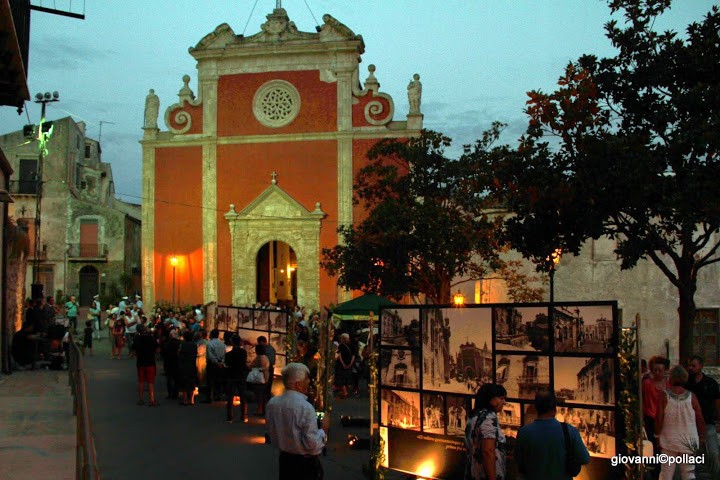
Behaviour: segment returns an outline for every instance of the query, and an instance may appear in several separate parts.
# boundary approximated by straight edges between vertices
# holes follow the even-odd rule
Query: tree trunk
[[[449,304],[452,302],[451,283],[451,278],[444,278],[439,281],[439,286],[438,297],[437,299],[439,304]]]
[[[686,280],[680,279],[681,285],[678,290],[680,300],[678,309],[679,319],[679,344],[680,364],[684,366],[693,354],[693,341],[694,325],[696,310],[696,305],[694,300],[694,296],[697,287],[696,283],[696,279],[692,277]]]

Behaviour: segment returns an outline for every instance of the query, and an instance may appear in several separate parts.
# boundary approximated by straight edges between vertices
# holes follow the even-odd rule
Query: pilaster
[[[154,207],[155,177],[155,150],[154,146],[142,145],[143,160],[142,173],[143,173],[142,190],[142,217],[141,236],[142,252],[141,256],[142,262],[142,289],[144,302],[148,305],[152,305],[155,303],[154,278],[154,220],[155,216]]]
[[[352,136],[342,136],[337,139],[338,201],[338,226],[353,225],[353,207],[352,202],[353,186]],[[352,130],[352,70],[337,72],[337,112],[338,132],[347,132]],[[342,302],[352,297],[349,291],[338,291],[338,301]],[[341,234],[338,234],[338,244],[345,244]]]
[[[203,242],[203,259],[204,303],[217,302],[218,273],[217,268],[217,147],[217,77],[214,66],[212,64],[209,69],[203,69],[199,81],[199,88],[203,104],[203,136],[215,140],[203,142],[202,151],[203,163],[202,186],[203,207],[202,214]]]

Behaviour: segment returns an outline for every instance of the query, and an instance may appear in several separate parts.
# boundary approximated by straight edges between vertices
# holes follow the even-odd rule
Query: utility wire
[[[320,26],[318,21],[311,9],[307,1],[308,0],[303,0],[310,13],[316,24],[316,26]]]
[[[242,33],[243,37],[245,33],[253,14],[255,9],[258,2],[258,0],[255,0],[255,2],[253,6],[247,21]]]

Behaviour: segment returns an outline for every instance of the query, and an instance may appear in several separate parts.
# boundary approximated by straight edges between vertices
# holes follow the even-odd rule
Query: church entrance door
[[[297,301],[297,257],[293,249],[285,242],[274,240],[264,244],[258,251],[256,259],[256,301],[264,304],[268,303],[274,305],[293,306]]]

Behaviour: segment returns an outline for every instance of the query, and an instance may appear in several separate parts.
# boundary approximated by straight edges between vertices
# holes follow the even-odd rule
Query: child
[[[93,355],[92,343],[93,339],[93,334],[94,330],[92,326],[92,322],[93,321],[89,320],[85,322],[86,326],[84,330],[84,339],[83,346],[85,350],[89,350],[90,355]]]

